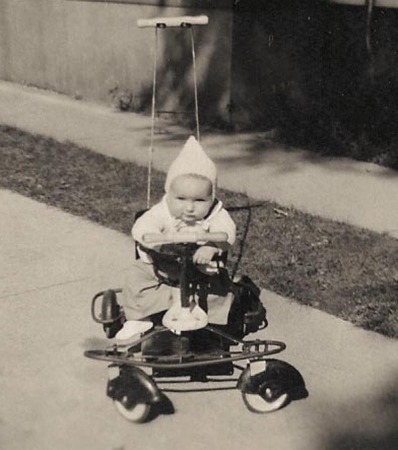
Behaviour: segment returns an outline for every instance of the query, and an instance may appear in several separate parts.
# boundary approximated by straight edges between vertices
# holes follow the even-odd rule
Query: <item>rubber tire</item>
[[[280,409],[284,406],[289,402],[289,394],[286,392],[282,393],[277,397],[271,400],[266,398],[259,394],[249,394],[242,391],[242,398],[245,405],[249,411],[259,414],[271,413]]]
[[[123,405],[123,403],[117,400],[114,400],[114,404],[116,409],[127,421],[137,423],[142,423],[146,421],[150,413],[151,409],[151,404],[147,403],[138,403],[134,405],[128,409]]]

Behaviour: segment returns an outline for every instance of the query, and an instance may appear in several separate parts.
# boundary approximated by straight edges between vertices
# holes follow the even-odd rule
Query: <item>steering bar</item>
[[[228,238],[227,233],[223,232],[177,232],[164,234],[160,233],[147,233],[143,235],[143,242],[147,244],[167,244],[190,243],[195,243],[199,244],[203,243],[210,242],[218,243],[227,242]]]

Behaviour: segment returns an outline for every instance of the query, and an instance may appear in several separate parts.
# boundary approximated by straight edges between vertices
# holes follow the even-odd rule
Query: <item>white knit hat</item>
[[[170,166],[166,177],[165,188],[166,193],[169,191],[171,183],[177,176],[184,175],[199,175],[209,179],[212,184],[212,196],[215,197],[215,193],[217,180],[217,171],[214,163],[207,155],[199,143],[194,136],[190,136],[180,153]]]

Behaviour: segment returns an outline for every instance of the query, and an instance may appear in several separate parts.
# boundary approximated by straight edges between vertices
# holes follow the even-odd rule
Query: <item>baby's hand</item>
[[[197,264],[208,264],[212,260],[213,256],[219,252],[218,248],[214,247],[206,246],[202,246],[198,248],[193,256],[193,262]]]

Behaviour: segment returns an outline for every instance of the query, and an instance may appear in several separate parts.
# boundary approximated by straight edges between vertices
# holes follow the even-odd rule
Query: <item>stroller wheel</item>
[[[128,421],[138,423],[142,423],[146,421],[150,412],[151,408],[151,404],[145,403],[136,403],[128,407],[124,405],[123,401],[114,400],[114,404],[118,412]]]
[[[271,388],[267,387],[264,391],[257,394],[253,394],[242,392],[243,401],[248,409],[252,412],[262,414],[276,411],[280,409],[288,403],[289,399],[289,395],[285,392],[282,393],[278,392],[274,392]]]

